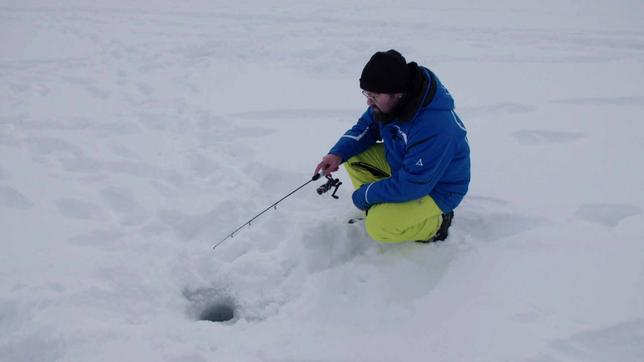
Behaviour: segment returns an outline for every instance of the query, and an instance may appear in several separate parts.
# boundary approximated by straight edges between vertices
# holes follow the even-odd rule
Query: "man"
[[[314,173],[328,174],[337,170],[343,162],[355,188],[352,198],[356,207],[366,212],[365,226],[368,234],[374,239],[383,242],[400,242],[410,240],[428,242],[446,239],[454,210],[467,192],[470,179],[470,151],[464,125],[454,111],[454,101],[448,91],[428,68],[418,66],[415,62],[407,63],[404,57],[395,50],[375,53],[365,66],[359,81],[369,107],[354,126],[344,134],[317,166]]]

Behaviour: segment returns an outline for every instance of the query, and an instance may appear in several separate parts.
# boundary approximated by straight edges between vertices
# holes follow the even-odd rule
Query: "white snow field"
[[[0,361],[530,361],[644,361],[644,1],[341,1],[4,1],[0,1]],[[351,203],[351,183],[342,169],[339,200],[314,192],[321,181],[309,184],[213,251],[212,246],[245,221],[309,179],[318,161],[366,109],[357,81],[363,66],[375,51],[393,49],[433,70],[450,90],[468,130],[472,153],[472,181],[469,194],[459,208],[446,243],[382,245],[368,238],[363,225],[345,222],[361,214]],[[234,318],[224,323],[201,320],[206,310],[223,303],[234,308]]]

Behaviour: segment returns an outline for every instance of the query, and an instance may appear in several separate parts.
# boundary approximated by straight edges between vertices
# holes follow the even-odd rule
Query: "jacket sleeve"
[[[443,175],[456,153],[456,143],[453,135],[443,130],[442,132],[435,132],[431,134],[420,134],[408,140],[402,168],[392,177],[363,186],[365,201],[370,205],[386,202],[404,202],[414,200],[429,194]]]
[[[353,156],[363,152],[378,141],[380,138],[378,126],[371,115],[368,109],[360,118],[356,124],[342,136],[329,152],[330,154],[334,154],[340,156],[344,162]]]

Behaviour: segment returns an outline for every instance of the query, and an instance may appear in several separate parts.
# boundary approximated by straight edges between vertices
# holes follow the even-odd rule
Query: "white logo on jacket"
[[[422,159],[421,157],[417,162],[416,165],[417,166],[423,166]]]

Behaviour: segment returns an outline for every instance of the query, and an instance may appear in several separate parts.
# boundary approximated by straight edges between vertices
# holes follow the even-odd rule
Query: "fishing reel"
[[[331,196],[335,199],[337,199],[340,197],[336,196],[336,193],[342,183],[338,178],[334,178],[329,174],[325,176],[327,180],[328,181],[324,184],[318,187],[316,191],[320,195],[321,195],[327,192],[331,189],[334,188],[334,189]]]

